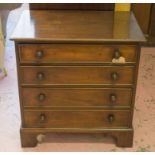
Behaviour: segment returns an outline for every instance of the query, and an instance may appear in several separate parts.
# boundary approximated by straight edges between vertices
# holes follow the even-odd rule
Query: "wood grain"
[[[149,17],[151,18],[150,21],[151,21],[150,24],[150,31],[149,29],[150,36],[155,36],[155,4],[152,4],[151,16]]]
[[[144,42],[145,39],[139,27],[133,14],[129,12],[123,12],[101,11],[69,11],[71,10],[64,11],[57,10],[53,11],[24,11],[14,32],[11,39],[22,42],[28,41],[32,43],[33,41],[38,42],[43,42],[47,41],[54,42],[61,42],[65,43],[78,42],[103,42],[101,43],[108,42],[125,42],[123,43],[132,42]],[[119,34],[114,31],[120,30]],[[117,18],[117,22],[114,22],[116,16]],[[125,29],[127,31],[120,31]]]
[[[94,133],[104,133],[105,135],[112,136],[116,139],[117,146],[132,146],[133,136],[132,120],[134,107],[138,69],[140,50],[139,43],[146,41],[139,27],[133,14],[128,12],[92,11],[52,10],[54,11],[24,11],[17,26],[12,39],[15,40],[18,72],[21,114],[22,118],[21,133],[21,143],[23,147],[30,146],[35,146],[37,142],[36,138],[37,134],[48,134],[53,132]],[[119,50],[121,55],[126,58],[126,63],[114,64],[111,63],[115,49]],[[111,103],[109,97],[111,93],[117,96],[115,103]],[[45,93],[40,98],[38,102],[38,95]],[[43,56],[41,51],[36,55],[38,50],[43,51]]]
[[[99,84],[109,84],[113,85],[118,84],[133,84],[134,74],[134,67],[130,67],[126,66],[122,67],[118,66],[113,67],[107,66],[58,66],[48,66],[34,67],[30,66],[32,67],[20,67],[21,77],[21,83],[26,84],[39,84],[37,85],[44,84],[48,85],[51,84],[57,85],[62,84],[69,85],[69,84],[73,85],[82,84],[88,84],[92,85]],[[118,75],[118,79],[113,81],[112,76],[113,73],[115,73]],[[42,74],[44,79],[40,80],[38,79],[38,75],[39,75]]]
[[[21,95],[22,93],[23,105],[25,107],[57,107],[62,108],[73,107],[77,108],[78,107],[84,108],[89,107],[95,108],[98,107],[105,108],[130,107],[132,95],[132,91],[131,89],[123,88],[99,88],[95,89],[87,88],[40,88],[22,88]],[[39,97],[40,94],[44,94],[45,98],[44,100],[40,100]],[[116,101],[112,101],[110,97],[112,96],[110,95],[115,95],[116,97]]]
[[[132,9],[134,13],[138,23],[139,23],[139,25],[141,28],[143,32],[143,33],[148,34],[149,34],[150,21],[151,7],[152,4],[150,3],[144,3],[146,4],[142,3],[138,4],[139,3],[133,3],[132,5]],[[145,16],[145,20],[144,18]]]
[[[55,128],[102,128],[115,128],[120,127],[125,128],[129,127],[128,121],[130,117],[130,112],[128,111],[103,111],[72,111],[74,110],[68,111],[42,111],[44,110],[38,111],[33,110],[31,111],[24,111],[24,121],[25,127],[36,128],[34,127]],[[45,121],[41,122],[40,121],[40,115],[43,115],[41,114],[45,115]],[[108,120],[109,115],[113,115],[114,119],[112,122],[109,122],[109,118]]]
[[[97,10],[112,11],[114,10],[114,3],[98,3],[100,4],[96,3],[66,3],[68,4],[64,3],[30,3],[29,5],[31,10]]]
[[[108,46],[104,45],[89,45],[65,44],[21,44],[19,47],[20,62],[23,63],[66,63],[64,62],[71,63],[82,63],[86,62],[91,63],[91,62],[96,63],[111,63],[113,58],[114,58],[114,53],[117,49],[120,52],[121,56],[125,58],[127,63],[128,62],[136,62],[136,60],[137,50],[135,46],[115,45]],[[41,51],[43,55],[41,58],[37,58],[36,54],[37,54],[38,51]]]

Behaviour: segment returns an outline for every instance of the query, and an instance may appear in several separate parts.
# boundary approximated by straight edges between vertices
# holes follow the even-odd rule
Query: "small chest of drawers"
[[[132,124],[138,67],[140,52],[140,42],[145,41],[133,15],[129,13],[118,13],[99,11],[30,11],[32,12],[25,11],[21,17],[13,36],[13,40],[15,40],[18,73],[19,89],[22,122],[21,129],[21,141],[23,147],[34,146],[37,144],[37,135],[42,134],[49,134],[53,132],[84,133],[102,133],[106,135],[113,136],[116,140],[117,146],[132,146],[133,140],[133,129]],[[126,26],[121,27],[121,22],[129,22]],[[117,17],[121,17],[125,16],[122,21]],[[120,29],[120,34],[115,33]],[[25,31],[23,28],[26,23]]]

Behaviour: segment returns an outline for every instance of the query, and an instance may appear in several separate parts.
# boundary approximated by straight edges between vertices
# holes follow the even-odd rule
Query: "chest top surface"
[[[124,12],[102,11],[63,11],[59,10],[41,11],[38,10],[34,11],[25,10],[22,14],[13,34],[11,39],[17,41],[38,41],[69,42],[109,42],[144,42],[145,39],[142,33],[132,12]]]

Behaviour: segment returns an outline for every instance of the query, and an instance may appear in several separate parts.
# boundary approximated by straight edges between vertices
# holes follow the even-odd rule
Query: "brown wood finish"
[[[38,142],[37,140],[37,136],[41,134],[47,136],[49,134],[54,132],[59,133],[83,133],[96,133],[100,134],[104,136],[109,136],[113,137],[116,142],[116,145],[119,147],[132,147],[133,143],[133,129],[124,129],[120,130],[112,129],[111,130],[107,129],[88,129],[76,129],[62,128],[64,129],[58,128],[32,128],[34,129],[28,128],[21,128],[20,132],[21,138],[21,143],[22,147],[34,147],[36,146]]]
[[[55,111],[47,111],[43,110],[39,111],[31,110],[33,111],[24,111],[24,127],[33,128],[41,127],[48,128],[94,128],[101,128],[99,129],[106,128],[128,128],[129,126],[128,120],[130,119],[130,112],[125,110],[121,111],[111,111],[113,110],[105,111],[84,111],[86,110],[76,111],[73,110],[69,111],[63,111],[59,110]]]
[[[22,67],[20,68],[21,76],[21,83],[24,84],[36,84],[57,85],[66,84],[70,85],[85,84],[94,84],[92,85],[99,84],[114,84],[112,85],[119,84],[128,84],[132,85],[133,83],[134,67],[127,67],[129,66],[122,67],[116,66],[114,67],[104,66],[57,66],[53,67],[53,66],[50,67],[46,66],[42,66],[40,67]],[[113,74],[117,75],[116,79],[113,78]],[[40,74],[40,79],[39,77]]]
[[[144,3],[138,3],[140,4],[133,3],[132,5],[132,9],[142,30],[145,35],[147,39],[147,42],[144,43],[145,46],[154,46],[155,44],[155,28],[154,30],[155,24],[155,4],[153,3],[148,3],[142,4]]]
[[[132,5],[132,9],[140,26],[142,30],[145,34],[148,34],[149,32],[150,17],[151,9],[151,5],[153,4],[149,3],[133,3]]]
[[[24,107],[58,107],[62,108],[63,107],[83,107],[81,108],[91,107],[93,108],[98,107],[102,108],[104,107],[111,108],[130,107],[131,103],[132,95],[132,91],[129,87],[129,89],[125,88],[97,88],[69,88],[22,88],[22,95]]]
[[[150,35],[155,37],[155,4],[152,4],[151,16],[150,19],[151,17],[150,21],[151,20],[150,24],[150,28],[149,33],[152,34]]]
[[[57,10],[53,11],[24,11],[17,26],[12,39],[15,40],[16,47],[17,67],[18,71],[20,102],[22,120],[21,133],[21,143],[23,147],[34,146],[38,143],[36,138],[38,134],[49,134],[53,132],[74,133],[101,133],[105,135],[114,137],[116,140],[116,145],[123,147],[131,147],[133,142],[133,133],[132,122],[135,98],[137,76],[140,51],[139,44],[146,41],[137,23],[133,14],[123,12],[89,11],[64,11]],[[111,63],[116,47],[120,54],[126,59],[126,63],[118,63],[120,64]],[[117,95],[114,106],[110,101],[109,96],[112,92]],[[43,102],[44,96],[40,97],[42,101],[43,105],[37,101],[40,93],[46,94],[46,98]],[[43,58],[41,52],[39,52],[39,60],[36,56],[36,50],[43,50]],[[120,58],[117,53],[118,58]]]
[[[30,3],[29,5],[31,10],[98,10],[109,11],[113,11],[114,9],[114,3],[98,3],[100,4],[96,3],[66,3],[68,4],[64,3]]]
[[[35,43],[40,42],[55,42],[72,43],[72,42],[76,43],[80,43],[82,44],[86,42],[93,43],[91,42],[100,43],[98,42],[104,43],[115,42],[115,44],[120,42],[127,43],[134,43],[145,42],[145,39],[139,27],[133,14],[129,12],[123,12],[101,11],[62,11],[58,10],[56,11],[24,11],[16,28],[12,36],[12,39],[18,41],[22,42],[26,41],[31,43],[35,41]]]
[[[73,63],[80,63],[87,62],[92,63],[90,62],[97,63],[111,63],[114,56],[115,52],[119,51],[120,55],[126,58],[126,62],[136,62],[136,50],[137,50],[135,46],[120,46],[116,45],[112,46],[100,45],[88,45],[66,44],[37,44],[39,45],[33,44],[22,44],[19,48],[20,62],[23,63],[64,63],[68,62]],[[38,55],[39,53],[40,51],[40,55]]]

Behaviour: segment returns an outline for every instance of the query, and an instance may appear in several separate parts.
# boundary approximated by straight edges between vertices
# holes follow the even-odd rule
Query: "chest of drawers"
[[[132,124],[134,104],[140,51],[140,43],[145,40],[140,30],[132,13],[95,11],[24,11],[14,33],[12,38],[15,42],[17,61],[19,91],[22,123],[21,126],[21,142],[23,147],[34,146],[37,144],[37,136],[40,134],[49,134],[53,132],[74,133],[101,133],[115,138],[117,146],[123,146],[128,147],[132,146],[133,138],[133,129]]]

